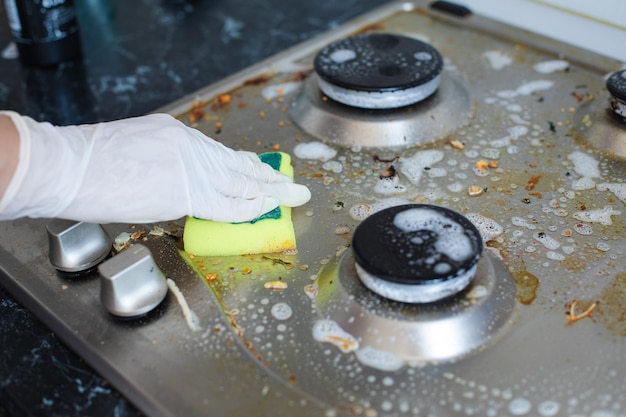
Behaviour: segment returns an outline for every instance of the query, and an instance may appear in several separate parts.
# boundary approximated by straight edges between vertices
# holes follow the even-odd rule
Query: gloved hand
[[[306,203],[310,198],[310,192],[305,186],[292,183],[291,179],[261,162],[255,154],[232,150],[165,114],[158,114],[90,125],[58,127],[10,112],[1,112],[10,116],[18,130],[20,138],[20,158],[16,171],[0,204],[0,220],[27,216],[32,217],[62,218],[97,223],[119,222],[138,223],[172,220],[188,215],[224,222],[248,221],[281,205],[293,207]]]

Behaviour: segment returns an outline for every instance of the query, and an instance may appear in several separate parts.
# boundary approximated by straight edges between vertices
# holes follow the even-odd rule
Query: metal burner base
[[[574,116],[574,121],[572,130],[575,138],[584,145],[609,154],[622,159],[626,158],[626,119],[620,116],[609,109],[607,105],[609,100],[602,97],[591,102],[587,102],[578,108]]]
[[[323,318],[332,320],[359,341],[361,346],[388,353],[408,362],[439,362],[455,359],[487,346],[506,329],[515,306],[515,283],[509,271],[500,260],[488,252],[483,255],[478,263],[476,276],[470,285],[458,295],[435,303],[417,305],[395,302],[381,297],[367,289],[358,278],[352,253],[347,251],[339,260],[324,267],[318,277],[319,292],[316,301],[319,312]]]
[[[445,137],[466,124],[472,115],[471,102],[467,91],[460,82],[444,71],[441,76],[440,87],[433,96],[415,105],[389,110],[376,110],[360,109],[344,105],[326,97],[319,88],[318,75],[313,75],[308,78],[301,94],[290,108],[290,115],[296,124],[308,133],[319,139],[351,147],[355,146],[372,147],[401,147],[432,142]]]

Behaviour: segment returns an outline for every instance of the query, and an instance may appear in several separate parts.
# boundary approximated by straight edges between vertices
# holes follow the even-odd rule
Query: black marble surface
[[[3,2],[0,4],[0,109],[9,109],[60,125],[97,122],[145,114],[298,43],[330,29],[362,13],[384,4],[388,0],[323,0],[312,2],[280,0],[76,0],[84,54],[82,59],[46,69],[24,67],[10,53],[11,38]],[[53,333],[0,286],[0,416],[138,416],[140,412],[58,339]]]

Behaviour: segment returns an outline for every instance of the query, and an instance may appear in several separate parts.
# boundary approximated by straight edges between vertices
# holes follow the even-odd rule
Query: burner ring
[[[289,114],[296,125],[316,138],[345,146],[384,147],[403,147],[436,141],[447,136],[468,123],[473,113],[472,102],[470,94],[461,81],[445,70],[441,76],[441,83],[436,94],[420,103],[407,107],[385,110],[381,109],[371,110],[348,106],[327,98],[319,89],[319,75],[313,74],[305,81],[302,91],[289,109]]]
[[[343,39],[330,44],[317,54],[314,61],[315,70],[320,79],[319,86],[322,91],[331,98],[341,103],[351,106],[372,109],[386,109],[402,107],[422,101],[433,94],[438,88],[443,65],[443,58],[435,48],[417,39],[393,34],[368,34]]]
[[[338,258],[324,266],[319,272],[317,282],[319,292],[316,298],[316,303],[320,317],[335,321],[339,327],[357,339],[362,347],[368,347],[395,355],[408,363],[438,363],[447,362],[479,351],[495,343],[511,326],[516,300],[515,282],[508,269],[498,257],[486,250],[477,265],[476,276],[465,289],[456,295],[437,302],[425,304],[408,304],[381,297],[364,286],[357,275],[353,252],[347,251]]]
[[[453,295],[464,289],[473,279],[483,246],[482,239],[478,230],[468,219],[453,211],[442,207],[430,205],[411,204],[392,207],[374,214],[362,222],[355,231],[352,242],[352,248],[356,264],[356,271],[363,284],[375,293],[392,300],[411,303],[430,303]]]

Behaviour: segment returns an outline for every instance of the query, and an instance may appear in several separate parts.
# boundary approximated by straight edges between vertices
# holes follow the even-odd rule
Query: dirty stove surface
[[[116,319],[99,302],[99,278],[95,271],[73,276],[56,272],[47,259],[46,220],[23,220],[0,225],[1,282],[128,398],[149,415],[360,415],[368,416],[435,415],[541,415],[624,415],[626,374],[626,313],[624,141],[626,123],[610,113],[604,77],[620,68],[620,63],[477,16],[460,18],[426,8],[422,3],[400,3],[382,8],[162,109],[230,146],[257,152],[280,150],[292,154],[297,181],[309,185],[314,198],[305,206],[292,210],[299,249],[295,253],[216,258],[191,257],[180,249],[183,221],[151,225],[104,225],[121,246],[139,242],[147,246],[166,275],[176,283],[198,322],[188,320],[173,294],[147,316],[132,320]],[[456,297],[428,305],[411,305],[388,301],[364,288],[356,277],[350,246],[356,225],[382,208],[408,203],[425,203],[447,207],[464,215],[477,226],[486,245],[474,281]],[[312,68],[316,52],[331,42],[355,33],[397,33],[431,43],[445,59],[439,91],[420,104],[393,110],[356,110],[330,100],[319,92]]]

